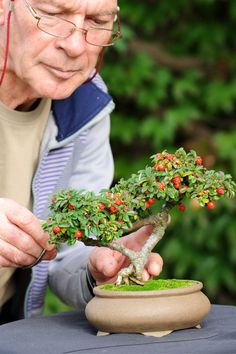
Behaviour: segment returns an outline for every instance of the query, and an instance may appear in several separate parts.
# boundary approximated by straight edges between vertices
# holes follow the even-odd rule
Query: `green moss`
[[[107,284],[101,287],[105,290],[120,291],[138,291],[159,290],[163,290],[186,287],[192,285],[197,282],[192,280],[172,279],[155,279],[148,281],[143,285],[121,285],[117,287],[115,284]]]

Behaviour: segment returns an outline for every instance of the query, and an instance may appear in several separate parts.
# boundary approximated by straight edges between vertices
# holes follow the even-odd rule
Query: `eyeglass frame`
[[[96,29],[95,27],[91,27],[87,29],[77,27],[77,25],[73,22],[61,17],[55,16],[45,15],[41,15],[37,13],[33,7],[29,4],[27,0],[23,0],[27,8],[31,14],[37,21],[37,25],[38,29],[45,33],[46,33],[51,36],[57,38],[67,38],[71,35],[77,30],[82,32],[85,36],[85,41],[89,44],[94,46],[103,47],[107,47],[112,46],[116,43],[114,42],[108,43],[103,45],[99,45],[93,44],[87,41],[86,36],[87,38],[87,34],[90,29],[99,30],[103,30],[110,31],[114,36],[115,41],[116,41],[122,38],[121,27],[120,17],[116,13],[116,19],[118,28],[115,32],[112,30],[104,28]],[[71,24],[73,27],[73,31],[67,36],[58,36],[50,33],[43,30],[39,27],[40,19],[44,17],[49,18],[56,18],[64,21]]]

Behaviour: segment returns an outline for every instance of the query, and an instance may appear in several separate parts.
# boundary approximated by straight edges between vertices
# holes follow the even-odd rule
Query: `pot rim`
[[[157,297],[168,296],[183,295],[190,294],[199,291],[203,288],[203,283],[199,281],[193,280],[194,284],[184,287],[170,289],[162,290],[156,290],[134,291],[115,291],[102,289],[103,284],[95,287],[94,287],[93,291],[95,296],[106,298],[118,298],[123,297],[130,298]]]

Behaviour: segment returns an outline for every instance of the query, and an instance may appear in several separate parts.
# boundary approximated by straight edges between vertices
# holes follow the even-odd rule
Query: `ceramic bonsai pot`
[[[88,304],[85,311],[88,321],[98,330],[98,334],[121,333],[142,333],[148,335],[161,336],[169,333],[175,330],[195,327],[199,327],[202,320],[208,315],[211,306],[208,299],[201,290],[203,286],[202,282],[192,281],[189,286],[163,290],[133,291],[122,291],[106,290],[101,286],[93,288],[95,296]]]

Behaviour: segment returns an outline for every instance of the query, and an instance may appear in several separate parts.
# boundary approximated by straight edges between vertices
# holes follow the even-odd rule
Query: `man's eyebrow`
[[[116,8],[112,8],[114,9],[107,10],[103,10],[93,13],[93,15],[98,16],[112,15],[116,15],[118,13],[118,9]]]
[[[118,12],[118,7],[115,7],[110,9],[92,12],[91,11],[91,15],[96,16],[114,15],[116,15]],[[51,0],[51,6],[53,6],[61,10],[65,10],[66,11],[70,10],[70,6],[68,6],[65,4],[61,4],[56,0],[55,1]]]

